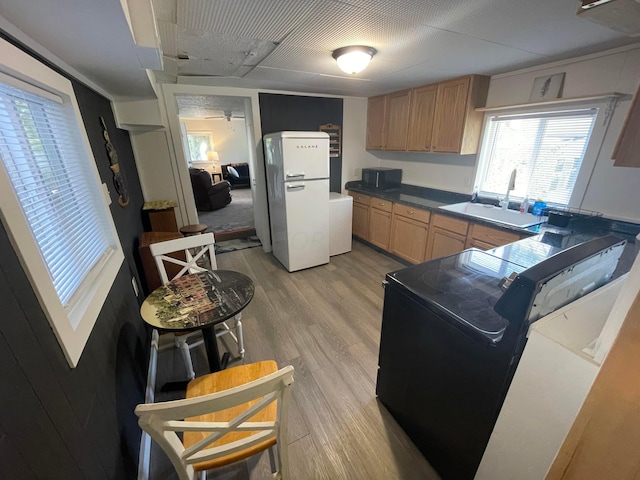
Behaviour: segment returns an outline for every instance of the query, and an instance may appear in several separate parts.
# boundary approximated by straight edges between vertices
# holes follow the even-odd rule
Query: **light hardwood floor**
[[[385,273],[401,268],[401,264],[355,241],[352,252],[331,258],[331,264],[289,274],[273,256],[255,248],[217,255],[218,268],[240,271],[253,279],[257,288],[254,298],[243,313],[246,362],[274,358],[281,367],[290,363],[295,369],[295,381],[288,423],[291,480],[427,480],[439,478],[375,396],[375,388],[383,295],[382,281]],[[270,478],[268,455],[264,454],[233,466],[209,473],[209,478],[228,480],[256,480]],[[184,378],[183,367],[175,348],[160,353],[158,383]],[[169,461],[157,447],[152,450],[152,480],[176,478]],[[207,373],[204,350],[192,352],[197,375]]]

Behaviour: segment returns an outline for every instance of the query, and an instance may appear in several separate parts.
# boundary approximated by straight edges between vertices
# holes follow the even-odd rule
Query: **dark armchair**
[[[221,165],[223,179],[228,181],[232,186],[233,188],[244,187],[250,187],[250,180],[249,167],[248,163],[230,163],[232,164]]]
[[[229,182],[224,181],[214,184],[212,182],[211,176],[206,170],[202,169],[189,168],[189,172],[197,210],[206,211],[216,210],[224,207],[231,202],[230,186]]]

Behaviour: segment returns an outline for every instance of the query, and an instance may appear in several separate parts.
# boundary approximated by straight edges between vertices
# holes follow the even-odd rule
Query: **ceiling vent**
[[[622,33],[631,37],[640,36],[640,0],[582,0],[583,4],[576,14],[580,17]]]

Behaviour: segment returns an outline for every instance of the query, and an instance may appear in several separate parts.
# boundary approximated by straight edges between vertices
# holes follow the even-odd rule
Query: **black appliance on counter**
[[[385,191],[391,191],[400,189],[402,180],[402,169],[379,167],[374,168],[362,168],[362,182],[363,186],[374,188]]]
[[[532,322],[609,281],[626,242],[613,236],[606,236],[577,245],[549,257],[548,249],[532,250],[508,261],[477,249],[473,249],[387,274],[386,280],[376,393],[381,401],[444,480],[473,479],[526,343],[529,326]]]

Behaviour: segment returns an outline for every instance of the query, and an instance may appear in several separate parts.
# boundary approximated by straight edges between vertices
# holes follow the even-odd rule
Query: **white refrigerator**
[[[329,263],[329,135],[323,132],[285,131],[264,135],[264,144],[273,255],[291,272]]]

